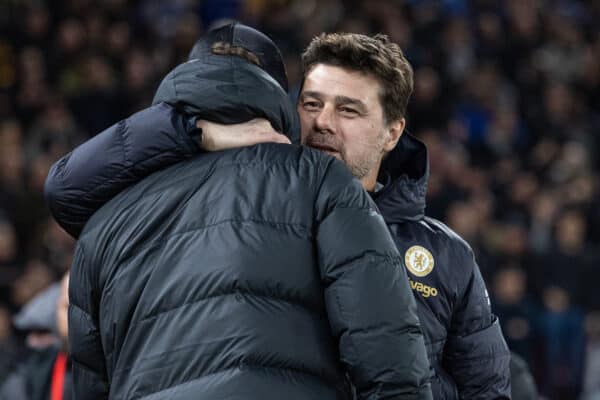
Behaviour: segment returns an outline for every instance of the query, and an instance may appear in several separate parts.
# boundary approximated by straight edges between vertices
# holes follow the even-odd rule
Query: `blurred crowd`
[[[549,399],[600,399],[600,295],[595,285],[600,285],[600,158],[600,24],[600,1],[552,0],[366,0],[175,0],[167,2],[152,0],[64,0],[60,1],[10,0],[0,2],[0,382],[21,358],[24,333],[14,325],[15,315],[36,295],[61,278],[70,265],[74,241],[53,222],[43,202],[42,187],[50,165],[71,148],[123,118],[149,105],[158,82],[172,67],[184,60],[196,39],[213,24],[232,17],[267,32],[283,50],[294,97],[301,80],[299,56],[312,37],[323,31],[386,33],[402,47],[415,69],[415,90],[408,110],[408,130],[428,144],[431,166],[427,213],[446,222],[472,245],[509,345],[530,364],[540,390]]]

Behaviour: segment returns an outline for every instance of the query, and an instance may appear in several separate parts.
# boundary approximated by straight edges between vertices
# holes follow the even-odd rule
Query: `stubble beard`
[[[346,165],[354,177],[360,180],[368,176],[371,172],[378,164],[384,152],[383,147],[385,139],[385,133],[383,132],[378,136],[375,143],[369,144],[369,148],[362,152],[363,156],[353,161],[348,155],[345,146],[334,138],[321,133],[313,133],[308,135],[304,141],[305,145],[315,148],[318,150],[323,151],[319,146],[329,146],[335,148],[339,155],[340,160]]]

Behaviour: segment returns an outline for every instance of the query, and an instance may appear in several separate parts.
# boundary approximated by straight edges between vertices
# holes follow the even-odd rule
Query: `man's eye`
[[[354,116],[358,115],[358,111],[352,108],[346,107],[341,107],[340,110],[343,113],[347,115],[351,115]]]
[[[308,101],[303,103],[303,107],[308,110],[311,110],[318,109],[319,105],[319,103],[315,101]]]

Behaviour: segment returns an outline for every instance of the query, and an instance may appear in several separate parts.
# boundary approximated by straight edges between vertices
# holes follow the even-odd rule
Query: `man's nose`
[[[335,129],[334,120],[334,111],[333,106],[327,104],[323,106],[323,107],[315,119],[315,128],[319,131],[323,132],[334,133]]]

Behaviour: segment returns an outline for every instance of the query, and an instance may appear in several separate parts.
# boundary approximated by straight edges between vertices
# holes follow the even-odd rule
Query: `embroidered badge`
[[[425,248],[421,246],[415,245],[408,249],[405,255],[405,264],[408,270],[414,275],[419,277],[423,277],[429,274],[433,270],[434,266],[434,259],[430,251]]]

